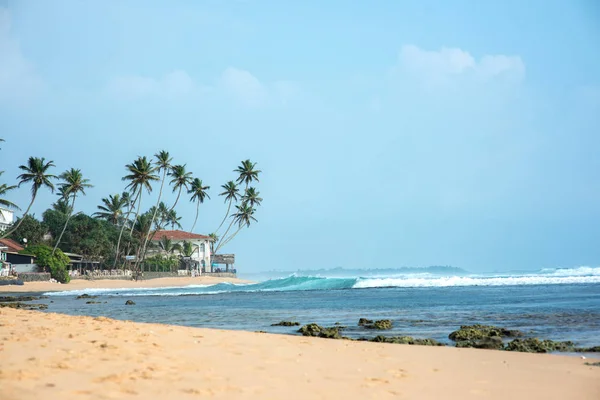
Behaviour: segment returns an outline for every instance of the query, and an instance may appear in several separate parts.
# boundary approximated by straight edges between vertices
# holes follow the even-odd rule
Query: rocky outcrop
[[[14,302],[33,301],[38,300],[42,298],[43,297],[27,296],[0,296],[0,302]]]
[[[537,353],[559,352],[570,351],[575,351],[574,343],[569,341],[562,342],[558,342],[550,340],[541,340],[537,338],[528,338],[526,339],[515,339],[506,345],[505,350],[510,351]]]
[[[93,296],[88,294],[83,294],[76,297],[77,300],[82,299],[92,299],[97,298],[97,296]]]
[[[493,336],[491,337],[486,337],[481,339],[473,340],[468,340],[460,341],[456,343],[456,347],[463,348],[474,348],[485,349],[502,350],[504,346],[502,338],[499,336]]]
[[[437,341],[433,339],[418,339],[408,336],[400,336],[388,337],[381,335],[379,335],[374,338],[368,341],[375,342],[386,343],[403,344],[414,345],[437,346],[444,346],[444,344]]]
[[[32,310],[44,310],[48,308],[49,307],[45,304],[34,304],[18,302],[8,302],[4,303],[0,303],[0,308],[4,307],[9,308],[19,309]]]
[[[369,320],[364,318],[360,318],[358,324],[360,326],[362,326],[367,329],[383,330],[387,330],[392,329],[393,325],[391,320],[387,319],[381,320],[375,320],[377,321]]]
[[[133,305],[137,304],[135,302],[131,300],[127,300],[125,303],[125,305]]]
[[[295,321],[280,321],[280,322],[272,324],[270,325],[273,326],[284,326],[288,327],[293,326],[300,326],[300,323]]]
[[[456,342],[469,341],[476,341],[492,337],[498,337],[502,338],[507,337],[518,337],[523,335],[522,331],[514,330],[509,330],[504,328],[492,326],[476,324],[474,325],[467,325],[461,326],[459,330],[452,332],[449,336],[450,339]]]
[[[336,339],[342,339],[341,331],[340,327],[327,327],[329,328],[322,327],[315,323],[311,323],[303,326],[297,331],[304,336],[309,336],[325,338]]]

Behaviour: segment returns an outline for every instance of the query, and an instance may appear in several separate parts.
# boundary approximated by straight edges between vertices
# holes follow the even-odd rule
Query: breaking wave
[[[49,296],[71,296],[85,293],[93,295],[126,296],[168,296],[207,295],[224,293],[247,292],[292,291],[327,290],[379,288],[395,288],[445,287],[535,285],[580,284],[591,284],[600,283],[600,267],[579,267],[568,269],[545,269],[535,273],[471,275],[465,276],[437,276],[429,273],[368,277],[350,277],[346,278],[315,276],[304,276],[292,275],[284,278],[272,279],[252,284],[239,284],[223,283],[212,285],[195,285],[183,287],[153,288],[91,289],[45,293]]]

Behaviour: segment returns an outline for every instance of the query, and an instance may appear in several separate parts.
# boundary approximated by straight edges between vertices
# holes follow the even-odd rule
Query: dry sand
[[[586,365],[584,360],[577,357],[537,354],[526,354],[487,350],[428,347],[349,341],[135,323],[102,318],[79,317],[4,308],[0,310],[0,400],[57,399],[198,399],[204,398],[245,399],[490,399],[514,400],[523,399],[600,399],[600,368]]]
[[[101,279],[97,280],[76,279],[67,284],[44,282],[27,282],[22,285],[12,285],[0,286],[0,293],[7,292],[41,292],[56,291],[79,290],[94,288],[146,288],[169,287],[180,287],[192,285],[210,285],[224,282],[233,283],[251,283],[251,282],[235,278],[215,277],[201,276],[199,277],[183,277],[179,278],[173,277],[134,281],[130,279],[124,280]]]

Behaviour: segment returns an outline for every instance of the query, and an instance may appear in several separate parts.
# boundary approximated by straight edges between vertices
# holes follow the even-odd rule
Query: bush
[[[171,272],[179,266],[180,262],[179,258],[175,256],[166,256],[162,254],[158,254],[154,256],[149,257],[144,260],[144,266],[146,271]]]
[[[34,255],[36,258],[35,262],[39,267],[46,268],[50,270],[51,277],[61,283],[67,283],[71,280],[66,267],[70,264],[70,260],[60,249],[56,249],[54,255],[52,255],[52,248],[44,245],[32,245],[19,252],[23,254]]]

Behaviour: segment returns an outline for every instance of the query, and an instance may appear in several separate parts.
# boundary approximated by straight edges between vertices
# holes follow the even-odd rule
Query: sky
[[[453,0],[343,2],[339,0],[291,2],[251,0],[159,1],[32,1],[0,0],[0,122],[2,182],[15,184],[19,166],[32,156],[54,160],[56,174],[74,166],[95,184],[75,207],[92,214],[103,197],[123,191],[126,164],[164,149],[209,186],[211,199],[202,205],[196,232],[208,234],[216,229],[227,210],[219,186],[237,177],[233,170],[248,157],[262,170],[257,188],[264,200],[256,215],[258,222],[239,234],[223,251],[236,253],[237,269],[250,272],[338,267],[355,268],[450,265],[476,272],[600,265],[600,4],[592,0],[471,1]],[[186,199],[177,206],[185,230],[190,230],[196,207]],[[43,190],[32,209],[37,218],[56,200],[56,195]],[[21,187],[7,197],[25,209],[30,198],[30,187]],[[156,201],[156,191],[142,200],[147,207]]]

